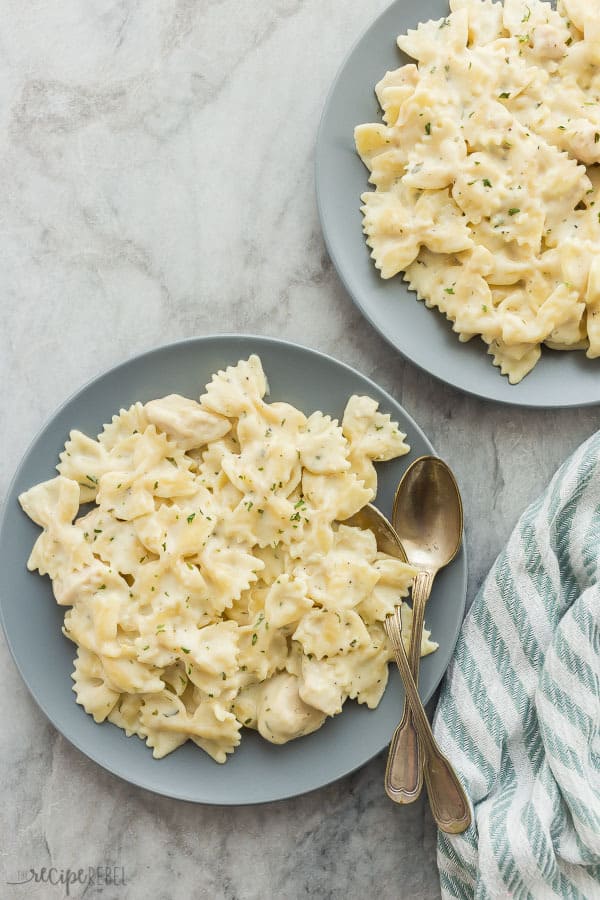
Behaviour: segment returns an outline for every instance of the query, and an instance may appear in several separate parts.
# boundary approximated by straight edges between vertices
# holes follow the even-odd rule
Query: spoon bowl
[[[413,462],[406,471],[396,491],[393,508],[392,519],[393,526],[404,548],[407,558],[413,566],[435,573],[452,561],[460,548],[463,529],[463,509],[459,489],[451,471],[441,459],[431,456],[423,456]]]
[[[403,546],[395,530],[387,518],[372,504],[368,504],[344,522],[345,525],[371,530],[376,538],[378,550],[392,556],[400,558],[403,562],[407,562],[407,556]]]

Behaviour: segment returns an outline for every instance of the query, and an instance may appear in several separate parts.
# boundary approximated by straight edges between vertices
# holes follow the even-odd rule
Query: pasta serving
[[[375,190],[363,194],[364,229],[375,263],[384,279],[403,271],[409,286],[430,307],[436,307],[448,317],[462,342],[480,334],[500,371],[513,383],[519,382],[539,361],[542,343],[554,349],[585,349],[588,358],[600,357],[600,176],[600,23],[597,4],[574,0],[559,0],[558,11],[542,0],[451,0],[449,17],[424,23],[398,38],[399,47],[418,62],[387,73],[375,88],[385,123],[359,125],[355,131],[356,149],[369,169]]]
[[[369,397],[350,397],[341,424],[318,411],[306,416],[288,403],[264,401],[268,388],[259,357],[253,356],[214,375],[199,402],[174,394],[120,411],[95,440],[73,430],[60,457],[59,476],[33,487],[19,498],[24,511],[42,528],[27,566],[51,577],[57,603],[66,607],[63,632],[78,646],[73,677],[77,701],[98,723],[106,720],[145,740],[158,759],[191,740],[220,763],[239,745],[241,727],[257,729],[266,740],[279,744],[319,728],[327,717],[338,714],[348,696],[375,708],[385,688],[391,651],[381,622],[407,593],[415,571],[410,566],[378,552],[372,532],[342,524],[376,495],[377,477],[373,462],[400,456],[409,450],[396,424]],[[403,604],[405,640],[410,632],[411,610]],[[425,631],[421,653],[437,649]],[[81,504],[93,504],[90,511],[80,513]]]

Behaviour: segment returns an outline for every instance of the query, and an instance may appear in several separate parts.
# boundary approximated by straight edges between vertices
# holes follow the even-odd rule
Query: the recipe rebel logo
[[[74,868],[44,867],[38,869],[31,867],[17,872],[17,877],[13,880],[6,881],[7,885],[16,886],[23,885],[44,884],[63,889],[65,896],[69,897],[74,888],[83,887],[82,895],[91,889],[98,888],[102,890],[106,887],[122,888],[127,884],[125,869],[121,866],[98,866],[93,866]]]

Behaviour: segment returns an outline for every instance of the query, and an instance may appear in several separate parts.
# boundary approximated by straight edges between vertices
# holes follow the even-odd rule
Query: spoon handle
[[[413,613],[409,655],[411,670],[415,682],[418,688],[418,682],[421,653],[422,637],[424,622],[425,607],[431,593],[435,573],[421,569],[416,575],[412,590],[412,607]],[[396,615],[400,616],[400,608],[396,607]]]
[[[385,779],[386,792],[395,802],[407,804],[415,801],[421,793],[423,781],[423,754],[418,738],[408,697],[405,698],[402,720],[393,735],[389,748]],[[415,683],[418,687],[420,657],[425,606],[430,594],[433,582],[434,574],[421,569],[416,575],[412,590],[413,614],[409,654],[411,671]],[[401,628],[400,610],[397,606],[395,614]]]
[[[385,619],[385,629],[391,642],[397,664],[402,677],[424,757],[424,775],[427,786],[432,814],[440,830],[449,833],[460,833],[466,830],[471,822],[471,815],[468,801],[463,788],[453,768],[441,751],[433,735],[430,724],[422,704],[410,669],[410,665],[402,641],[399,624],[395,616],[391,615]]]

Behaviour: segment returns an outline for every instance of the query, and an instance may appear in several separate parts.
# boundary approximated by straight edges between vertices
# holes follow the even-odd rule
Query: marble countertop
[[[403,361],[363,320],[343,290],[327,256],[320,233],[313,187],[313,152],[318,119],[328,87],[346,51],[387,0],[256,0],[252,2],[189,0],[64,0],[60,3],[4,0],[0,37],[1,195],[0,306],[0,495],[38,426],[67,395],[111,364],[165,341],[221,331],[245,331],[297,340],[349,362],[388,389],[417,420],[456,472],[464,496],[470,564],[470,600],[524,506],[540,492],[562,459],[597,427],[597,410],[527,411],[484,403],[447,388]],[[435,863],[435,832],[425,803],[396,809],[382,793],[383,756],[331,787],[294,800],[239,810],[200,807],[160,798],[121,783],[83,756],[54,731],[30,698],[1,640],[0,755],[0,896],[9,898],[65,896],[61,887],[5,885],[30,867],[123,866],[127,886],[89,884],[84,896],[247,900],[272,898],[436,898],[439,894]]]

